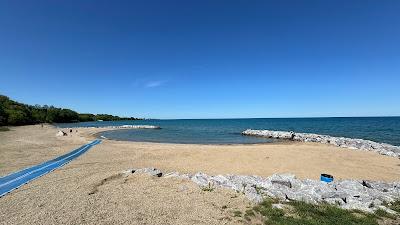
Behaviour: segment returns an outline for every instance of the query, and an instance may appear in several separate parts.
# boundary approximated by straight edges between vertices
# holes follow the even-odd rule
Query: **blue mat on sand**
[[[96,140],[88,144],[82,146],[66,154],[38,165],[21,170],[0,178],[0,197],[1,197],[14,190],[27,183],[56,169],[62,166],[83,154],[95,145],[99,144],[102,140]]]

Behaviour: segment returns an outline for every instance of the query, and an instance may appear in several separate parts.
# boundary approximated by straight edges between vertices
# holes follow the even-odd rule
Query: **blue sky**
[[[226,1],[34,1],[2,0],[0,4],[0,93],[22,102],[33,104],[46,104],[74,109],[79,112],[103,113],[151,118],[217,118],[272,117],[357,116],[379,116],[400,115],[400,1]]]

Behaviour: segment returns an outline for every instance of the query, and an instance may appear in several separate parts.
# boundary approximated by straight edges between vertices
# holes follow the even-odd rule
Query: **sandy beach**
[[[240,222],[232,216],[234,210],[243,210],[251,204],[244,196],[228,190],[218,189],[212,192],[205,192],[191,182],[172,178],[159,178],[133,174],[125,178],[117,175],[128,168],[154,167],[166,171],[175,171],[186,173],[204,172],[210,174],[235,174],[269,176],[275,173],[292,173],[301,178],[318,179],[321,173],[333,174],[336,179],[363,179],[389,181],[400,180],[400,159],[381,155],[371,152],[357,151],[319,144],[289,142],[251,145],[204,145],[182,144],[147,143],[104,140],[101,144],[94,147],[82,156],[61,168],[34,181],[7,195],[0,199],[0,224],[97,224],[101,221],[104,224],[234,224]],[[58,129],[50,125],[36,126],[11,127],[11,131],[0,132],[0,175],[3,176],[9,173],[56,157],[93,140],[96,133],[105,130],[100,128],[79,128],[71,133],[66,129],[68,136],[56,137]]]

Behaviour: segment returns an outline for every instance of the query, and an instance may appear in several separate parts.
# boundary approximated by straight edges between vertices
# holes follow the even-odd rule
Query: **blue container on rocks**
[[[333,177],[332,175],[326,174],[321,174],[320,180],[328,183],[332,182],[334,178]]]

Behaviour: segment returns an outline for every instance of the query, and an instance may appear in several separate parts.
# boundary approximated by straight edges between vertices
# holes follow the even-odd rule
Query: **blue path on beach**
[[[62,166],[83,154],[95,145],[99,144],[102,140],[96,140],[88,144],[82,146],[66,154],[38,165],[24,169],[0,178],[0,197],[1,197],[14,190],[27,183],[56,169]]]

